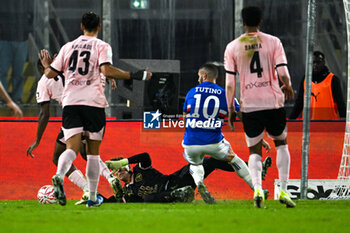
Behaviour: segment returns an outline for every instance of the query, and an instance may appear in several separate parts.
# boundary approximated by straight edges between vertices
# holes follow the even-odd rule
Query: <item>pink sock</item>
[[[87,155],[87,162],[86,173],[88,181],[89,195],[89,199],[93,201],[96,201],[96,194],[99,181],[100,169],[100,156],[98,155]]]
[[[290,154],[288,149],[288,145],[284,145],[276,147],[277,152],[277,156],[276,163],[278,170],[279,174],[279,178],[281,182],[282,190],[284,190],[287,188],[285,187],[289,177],[290,161]]]
[[[88,185],[87,181],[84,176],[80,170],[75,170],[69,175],[68,179],[75,184],[84,191],[88,190]]]
[[[262,176],[261,178],[262,171],[262,167],[261,156],[257,154],[251,154],[249,158],[248,164],[252,180],[252,183],[254,187],[254,190],[258,188],[262,189]]]
[[[106,178],[107,180],[112,177],[112,174],[104,162],[100,159],[100,174]]]
[[[66,173],[67,173],[76,157],[76,153],[71,149],[66,149],[60,156],[58,162],[57,169],[57,173],[61,178],[63,180]]]

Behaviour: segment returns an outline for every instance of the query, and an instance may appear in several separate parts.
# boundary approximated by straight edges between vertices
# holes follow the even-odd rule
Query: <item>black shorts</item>
[[[106,124],[105,113],[104,108],[100,108],[88,106],[78,105],[74,105],[72,106],[65,106],[63,109],[63,123],[64,133],[72,129],[82,128],[82,132],[83,132],[91,138],[92,134],[101,132],[104,128]],[[65,136],[66,140],[73,135]]]
[[[245,132],[248,137],[252,138],[257,136],[261,134],[265,129],[271,136],[278,136],[282,134],[286,126],[286,113],[284,108],[280,108],[278,109],[274,109],[268,110],[258,111],[247,113],[242,112],[242,120]]]

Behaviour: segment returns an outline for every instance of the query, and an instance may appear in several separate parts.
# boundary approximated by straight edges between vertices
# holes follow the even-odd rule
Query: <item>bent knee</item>
[[[249,147],[250,154],[257,154],[261,156],[262,154],[262,140],[260,141],[256,144],[253,146]]]
[[[282,145],[286,145],[287,144],[287,140],[285,139],[283,140],[274,140],[275,147],[281,146]]]
[[[227,155],[224,159],[224,161],[228,162],[232,161],[232,160],[236,155],[231,147],[230,147]]]

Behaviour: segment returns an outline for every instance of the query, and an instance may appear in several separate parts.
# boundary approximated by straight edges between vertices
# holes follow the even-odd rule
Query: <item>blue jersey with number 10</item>
[[[217,84],[209,82],[203,82],[203,83],[191,89],[188,93],[185,100],[183,111],[186,115],[186,123],[185,121],[186,128],[183,143],[185,145],[201,145],[214,144],[220,142],[224,137],[221,130],[225,117],[227,114],[227,105],[225,93],[225,90]]]

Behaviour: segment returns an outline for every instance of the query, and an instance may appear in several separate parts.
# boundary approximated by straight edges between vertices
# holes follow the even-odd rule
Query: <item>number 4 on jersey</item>
[[[260,78],[262,77],[262,74],[263,70],[260,64],[259,52],[257,51],[255,51],[251,60],[250,65],[250,72],[253,73],[257,73],[257,77]]]

